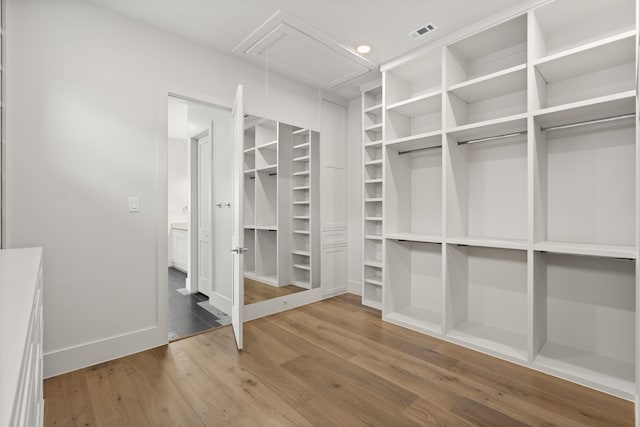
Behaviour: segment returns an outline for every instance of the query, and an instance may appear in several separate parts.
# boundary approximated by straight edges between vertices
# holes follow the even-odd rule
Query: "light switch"
[[[129,197],[128,201],[129,207],[129,212],[140,212],[140,201],[139,197],[135,196],[136,197]]]

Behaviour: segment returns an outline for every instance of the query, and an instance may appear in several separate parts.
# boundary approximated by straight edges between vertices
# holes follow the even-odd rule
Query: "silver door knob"
[[[237,247],[233,249],[230,251],[240,255],[241,254],[243,254],[249,250],[248,248],[241,247]]]

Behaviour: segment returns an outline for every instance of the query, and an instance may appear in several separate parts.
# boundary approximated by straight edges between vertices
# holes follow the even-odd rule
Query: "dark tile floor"
[[[168,274],[169,294],[169,320],[168,324],[169,336],[169,341],[171,341],[189,336],[204,331],[222,326],[218,321],[218,317],[196,304],[209,298],[202,293],[198,293],[187,295],[183,295],[175,290],[185,287],[185,282],[186,274],[174,268],[169,268]]]

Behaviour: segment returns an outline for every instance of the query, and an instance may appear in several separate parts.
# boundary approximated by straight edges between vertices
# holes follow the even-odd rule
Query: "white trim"
[[[213,307],[229,315],[230,317],[231,313],[232,304],[231,299],[217,292],[215,290],[209,298],[209,304]]]
[[[363,286],[361,281],[357,280],[348,280],[347,291],[349,293],[351,293],[357,295],[362,296],[362,288]]]
[[[323,295],[320,287],[300,292],[267,300],[258,302],[244,306],[244,321],[246,322],[263,317],[296,308],[346,293],[344,290],[328,295]]]

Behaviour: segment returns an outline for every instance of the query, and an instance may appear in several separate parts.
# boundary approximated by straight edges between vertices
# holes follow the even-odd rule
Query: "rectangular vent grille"
[[[428,22],[428,23],[424,25],[409,33],[409,35],[412,39],[416,40],[422,37],[427,34],[432,32],[438,29],[438,26],[436,25],[432,22]]]

